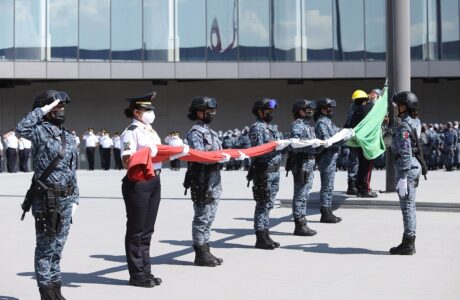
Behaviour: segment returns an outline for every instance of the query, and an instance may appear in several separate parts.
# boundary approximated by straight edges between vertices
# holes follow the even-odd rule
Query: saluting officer
[[[214,256],[210,251],[209,243],[211,226],[215,218],[222,191],[220,169],[219,164],[215,163],[205,164],[193,162],[189,164],[185,180],[185,185],[190,187],[194,210],[194,216],[192,224],[192,236],[195,255],[194,264],[202,266],[214,267],[223,263],[222,259]],[[217,103],[216,99],[205,96],[198,96],[193,99],[189,108],[188,118],[196,123],[190,130],[187,135],[186,139],[190,148],[203,151],[213,151],[222,149],[222,145],[216,132],[210,129],[209,125],[213,120],[216,113]]]
[[[88,169],[90,170],[94,170],[95,149],[98,142],[98,139],[94,132],[93,128],[88,128],[87,132],[83,135],[83,139],[85,142],[85,150],[87,158],[88,164]]]
[[[14,129],[11,129],[10,131],[3,135],[6,150],[5,151],[7,170],[7,172],[12,173],[13,173],[17,172],[18,152],[19,140],[16,136]]]
[[[393,97],[393,101],[397,106],[398,112],[398,116],[401,120],[394,133],[392,150],[395,155],[395,165],[397,184],[397,190],[399,197],[400,205],[402,212],[404,228],[402,243],[398,246],[390,249],[390,254],[410,255],[415,254],[416,222],[416,208],[415,204],[416,196],[416,190],[421,172],[421,165],[415,156],[419,154],[417,148],[417,140],[421,132],[421,125],[417,116],[418,98],[413,92],[405,91],[397,94]]]
[[[151,237],[153,233],[161,198],[161,184],[160,179],[161,167],[161,163],[154,163],[153,166],[156,175],[148,180],[136,182],[132,181],[126,175],[122,181],[122,192],[125,204],[127,217],[125,241],[125,247],[128,269],[130,276],[129,284],[134,286],[145,287],[153,287],[161,284],[162,280],[154,276],[151,272],[150,249]],[[151,103],[157,93],[153,92],[140,97],[128,98],[129,106],[125,111],[126,117],[132,119],[132,122],[121,135],[122,149],[121,153],[123,164],[127,170],[131,156],[136,152],[144,148],[150,147],[152,156],[155,156],[158,150],[156,145],[161,144],[161,139],[151,125],[155,119],[154,108]]]
[[[256,242],[255,247],[261,249],[274,249],[280,246],[280,244],[272,240],[269,234],[269,215],[270,211],[274,206],[276,195],[279,189],[280,174],[279,169],[282,155],[280,151],[273,151],[271,153],[257,157],[252,160],[250,170],[248,174],[253,173],[253,196],[256,203],[254,218],[254,226],[256,237]],[[255,123],[251,125],[250,130],[251,147],[258,146],[271,141],[280,140],[280,135],[277,125],[273,123],[273,115],[274,111],[277,107],[277,101],[274,99],[265,98],[255,102],[251,111],[257,118]]]
[[[69,232],[72,216],[79,202],[79,193],[76,176],[77,160],[78,151],[72,134],[61,126],[65,121],[65,106],[71,101],[66,93],[53,90],[47,90],[38,94],[33,103],[33,111],[18,123],[16,130],[22,136],[33,142],[33,152],[34,179],[42,182],[47,188],[46,193],[36,193],[32,203],[32,211],[35,218],[36,241],[35,256],[35,274],[40,293],[42,299],[65,299],[61,293],[61,283],[60,264],[63,248]],[[62,157],[56,166],[52,167],[52,161],[58,156]]]
[[[303,236],[315,236],[318,231],[308,228],[306,217],[307,205],[309,194],[313,184],[316,150],[311,147],[305,147],[303,148],[293,148],[290,153],[293,157],[292,171],[294,179],[294,194],[292,207],[295,225],[294,235]],[[298,100],[292,107],[292,112],[295,119],[291,126],[290,137],[302,140],[308,140],[316,138],[314,130],[310,123],[313,117],[316,105],[313,100]]]
[[[320,206],[321,217],[320,222],[325,223],[336,223],[341,222],[342,218],[335,216],[332,211],[332,193],[334,189],[334,186],[336,167],[340,143],[336,143],[327,148],[323,148],[318,157],[318,167],[321,179],[320,200]],[[326,140],[338,133],[340,129],[331,121],[336,103],[335,99],[323,98],[317,102],[317,110],[314,117],[316,122],[315,131],[317,138],[322,140]]]

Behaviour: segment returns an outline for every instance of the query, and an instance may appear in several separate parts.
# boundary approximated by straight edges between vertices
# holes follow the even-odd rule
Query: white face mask
[[[143,123],[148,125],[153,123],[155,119],[155,115],[153,110],[149,110],[151,111],[147,111],[143,112],[142,117],[142,121]]]

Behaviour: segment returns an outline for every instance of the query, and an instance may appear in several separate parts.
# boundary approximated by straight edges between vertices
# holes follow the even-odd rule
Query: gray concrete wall
[[[166,85],[153,86],[151,81],[89,81],[49,81],[33,82],[28,85],[17,85],[12,88],[0,88],[0,134],[13,127],[31,108],[33,97],[42,90],[50,88],[67,91],[73,102],[67,107],[67,118],[66,127],[81,133],[89,126],[96,129],[107,128],[110,132],[121,131],[131,122],[123,116],[123,111],[127,104],[124,98],[147,93],[154,89],[159,93],[155,102],[157,119],[154,124],[162,137],[172,130],[178,130],[183,134],[193,125],[186,116],[191,98],[197,95],[208,95],[218,98],[218,114],[212,127],[216,129],[227,129],[240,128],[253,122],[254,118],[250,111],[254,100],[264,96],[279,99],[279,109],[276,114],[276,121],[284,132],[288,130],[291,119],[290,108],[295,100],[304,97],[315,99],[326,96],[337,99],[338,105],[335,115],[335,120],[338,125],[343,124],[349,104],[348,100],[355,89],[359,88],[368,91],[373,88],[382,86],[384,79],[328,80],[307,80],[298,84],[290,84],[285,80],[246,80],[168,81]],[[460,102],[457,95],[460,85],[460,79],[440,79],[427,82],[420,79],[413,79],[412,84],[413,90],[421,99],[421,119],[432,122],[460,119]]]

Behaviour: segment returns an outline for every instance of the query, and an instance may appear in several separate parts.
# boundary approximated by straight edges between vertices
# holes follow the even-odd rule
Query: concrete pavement
[[[125,211],[120,189],[122,171],[79,171],[79,182],[82,198],[64,253],[62,264],[64,285],[63,292],[67,299],[329,299],[457,299],[460,292],[460,235],[460,214],[454,212],[418,211],[417,254],[410,257],[391,256],[387,254],[389,248],[400,243],[402,231],[401,213],[397,210],[374,209],[369,205],[364,210],[347,205],[348,200],[341,196],[346,188],[346,177],[344,171],[336,174],[337,201],[343,198],[342,205],[351,209],[338,209],[336,214],[344,218],[341,224],[319,224],[318,208],[309,209],[309,224],[319,232],[316,237],[297,237],[292,235],[293,226],[290,207],[275,208],[272,212],[271,226],[274,239],[281,243],[281,249],[270,251],[253,249],[255,240],[252,227],[254,204],[244,178],[245,172],[222,172],[224,192],[212,233],[212,246],[216,255],[224,259],[224,265],[214,268],[197,267],[192,264],[194,256],[191,244],[192,203],[183,193],[181,185],[184,173],[165,170],[162,175],[163,198],[152,242],[151,254],[154,274],[163,278],[163,285],[150,289],[135,288],[127,285],[128,275],[124,254]],[[0,299],[39,299],[33,273],[33,254],[35,241],[32,216],[28,214],[24,222],[20,222],[20,205],[32,174],[4,174],[0,175],[0,235],[2,239],[0,250]],[[452,207],[460,202],[457,190],[460,172],[431,172],[428,181],[422,181],[418,194],[418,203],[447,203]],[[292,195],[292,177],[283,177],[279,197],[287,201]],[[375,172],[372,185],[376,190],[384,188],[384,172]],[[396,194],[380,194],[379,200],[396,203]],[[319,190],[319,177],[316,172],[313,195]]]

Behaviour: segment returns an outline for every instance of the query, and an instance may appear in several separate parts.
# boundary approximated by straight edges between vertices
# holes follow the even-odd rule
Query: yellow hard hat
[[[352,100],[354,100],[364,98],[368,98],[368,94],[362,90],[357,90],[353,92],[352,96]]]

